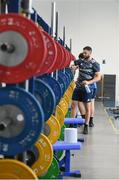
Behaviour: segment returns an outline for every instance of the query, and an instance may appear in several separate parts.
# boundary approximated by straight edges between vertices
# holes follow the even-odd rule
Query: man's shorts
[[[91,92],[89,93],[87,93],[85,89],[81,88],[75,88],[72,96],[72,100],[76,101],[85,102],[83,103],[88,103],[92,101],[92,99],[94,99],[96,95],[96,91],[94,92],[93,90],[95,89],[91,89]]]
[[[96,88],[92,90],[92,99],[95,99],[96,97],[97,89]]]

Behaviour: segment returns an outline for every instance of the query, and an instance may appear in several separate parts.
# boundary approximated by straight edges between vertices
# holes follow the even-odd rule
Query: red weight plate
[[[68,59],[67,57],[67,63],[66,67],[70,67],[69,66],[71,62],[71,58],[70,53],[67,49],[67,55]]]
[[[0,15],[0,82],[4,82],[9,84],[14,83],[18,83],[26,80],[33,76],[33,75],[38,71],[36,70],[41,68],[44,62],[46,55],[47,49],[46,49],[42,33],[38,27],[30,20],[20,15],[14,14],[3,14],[5,15]],[[9,51],[11,47],[12,51]]]
[[[64,56],[63,60],[60,66],[60,70],[61,69],[65,68],[67,61],[67,54],[65,49],[62,45],[62,48]]]
[[[63,66],[67,67],[69,63],[69,55],[67,50],[65,48],[66,58],[65,65]]]
[[[56,41],[55,41],[57,49],[57,56],[56,61],[51,71],[50,72],[50,73],[55,71],[59,69],[60,69],[60,67],[63,62],[64,55],[63,52],[61,45]]]
[[[42,71],[41,69],[39,74],[39,72],[37,72],[37,75],[46,74],[44,73],[49,73],[51,72],[53,67],[54,67],[56,61],[57,55],[57,48],[54,40],[47,32],[43,31],[42,31],[44,39],[45,44],[47,48],[47,55],[45,59],[44,63],[42,67]]]

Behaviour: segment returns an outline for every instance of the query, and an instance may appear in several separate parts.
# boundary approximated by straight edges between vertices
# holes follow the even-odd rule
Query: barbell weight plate
[[[60,85],[61,89],[61,96],[63,96],[66,90],[66,85],[65,81],[60,77],[62,76],[58,76],[58,79],[57,80]]]
[[[60,138],[59,136],[59,141],[64,141],[64,131],[66,127],[66,125],[64,124],[61,129]],[[64,154],[64,151],[55,151],[55,155],[58,160],[60,160]]]
[[[39,72],[36,73],[40,75],[45,73],[45,74],[50,72],[51,70],[52,72],[52,68],[53,68],[56,61],[57,55],[57,48],[54,40],[47,32],[43,31],[42,31],[45,44],[47,48],[47,55],[45,59],[43,66],[42,64],[42,68],[39,74]]]
[[[60,124],[56,117],[55,117],[53,114],[45,124],[44,129],[44,133],[48,138],[50,140],[51,144],[55,144],[56,143],[60,136],[61,128]]]
[[[59,70],[61,65],[63,62],[64,55],[61,45],[56,41],[55,41],[57,48],[57,57],[55,65],[53,69],[52,68],[52,72],[53,72],[58,69]]]
[[[56,105],[56,99],[53,91],[49,85],[47,83],[40,79],[36,79],[35,82],[35,96],[36,98],[40,103],[43,109],[44,113],[45,118],[44,116],[45,121],[47,121],[53,113],[54,109]]]
[[[56,107],[55,115],[59,122],[62,128],[63,124],[64,126],[64,121],[65,115],[63,111],[59,105]]]
[[[75,81],[72,81],[70,85],[70,86],[72,89],[73,90],[74,90],[76,83],[75,85]]]
[[[59,103],[60,108],[63,110],[65,116],[67,114],[68,110],[68,104],[64,98],[62,98]]]
[[[43,37],[42,33],[38,27],[30,20],[20,15],[14,14],[5,14],[0,16],[0,82],[10,83],[8,84],[18,83],[26,80],[33,76],[37,71],[39,68],[39,72],[44,62],[46,55],[47,50],[45,46]]]
[[[66,53],[65,49],[62,45],[61,48],[62,46],[63,56],[63,60],[60,66],[60,70],[61,69],[65,68],[66,62],[67,64]]]
[[[34,172],[37,176],[40,176],[46,172],[50,166],[52,162],[53,158],[53,150],[52,145],[48,138],[43,134],[41,134],[39,139],[37,143],[40,145],[37,145],[39,154],[37,161],[32,165],[32,168]]]
[[[56,106],[58,104],[62,96],[62,92],[60,84],[59,85],[58,81],[55,81],[57,80],[49,75],[42,75],[44,76],[40,76],[39,78],[48,84],[52,89],[55,95],[56,101]]]
[[[70,62],[70,58],[67,50],[65,48],[66,58],[65,68],[69,66]]]
[[[22,89],[14,87],[3,87],[5,88],[0,88],[0,154],[6,155],[8,156],[12,155],[16,155],[25,151],[28,149],[35,143],[39,136],[43,126],[44,116],[43,111],[41,106],[37,101],[32,94],[29,93]]]
[[[75,79],[74,78],[73,72],[72,72],[71,68],[65,68],[65,72],[69,73],[71,77],[71,80]]]
[[[59,77],[64,81],[66,85],[66,90],[68,88],[69,84],[68,78],[65,73],[61,70],[58,72],[58,77]]]
[[[65,75],[66,75],[68,80],[68,84],[70,84],[72,80],[70,74],[66,71],[65,70]]]
[[[58,177],[60,173],[59,163],[58,162],[54,156],[53,159],[53,160],[51,165],[48,170],[44,175],[39,177],[39,179],[58,179]]]
[[[43,134],[42,133],[39,139],[26,153],[26,161],[27,165],[31,167],[34,173],[38,176],[39,176],[46,172],[50,166],[52,162],[53,158],[53,150],[52,145],[47,137]],[[19,154],[17,157],[18,160],[23,161],[24,161],[24,154]]]
[[[64,124],[61,129],[61,131],[60,135],[59,140],[64,141],[64,131],[66,127],[66,125]]]
[[[72,86],[69,86],[65,93],[66,94],[67,94],[70,99],[71,99],[73,92],[72,88],[70,87]]]
[[[68,95],[65,93],[63,97],[69,106],[70,102],[70,100],[71,100],[69,96],[68,98]]]
[[[2,160],[0,160],[0,179],[33,179],[37,180],[37,176],[35,174],[32,170],[32,169],[28,167],[28,166],[21,162],[16,160],[4,159]]]

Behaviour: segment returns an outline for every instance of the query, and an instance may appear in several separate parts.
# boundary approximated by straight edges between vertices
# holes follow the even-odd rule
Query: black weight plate
[[[56,100],[56,104],[57,106],[61,98],[62,94],[61,86],[60,85],[58,81],[55,81],[57,80],[49,75],[43,75],[45,76],[41,76],[40,79],[47,83],[52,89],[55,95]]]
[[[25,151],[30,148],[36,142],[39,137],[41,130],[42,132],[44,116],[42,108],[40,104],[33,95],[29,93],[22,89],[14,87],[3,87],[5,88],[0,88],[0,154],[6,155],[7,156],[16,155]],[[4,123],[4,128],[2,128]]]
[[[40,103],[43,109],[45,118],[44,118],[46,122],[48,120],[53,113],[54,109],[56,105],[56,100],[55,95],[53,91],[49,85],[45,82],[43,80],[37,79],[35,81],[35,94],[36,98]]]

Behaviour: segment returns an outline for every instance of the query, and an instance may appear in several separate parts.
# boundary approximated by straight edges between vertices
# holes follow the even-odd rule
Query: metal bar
[[[52,7],[51,12],[51,33],[52,37],[55,37],[55,33],[56,27],[55,29],[56,17],[56,3],[54,2],[52,2],[52,6],[51,9]]]
[[[63,44],[65,47],[66,35],[66,29],[64,25],[63,30],[63,43],[65,44]]]
[[[58,30],[59,24],[59,14],[60,13],[56,12],[56,38],[54,39],[58,40],[58,35],[59,37],[58,33],[59,34]]]
[[[70,37],[70,52],[72,52],[72,39]]]

